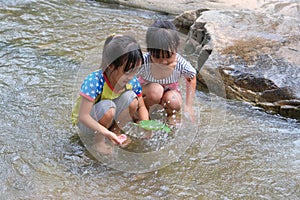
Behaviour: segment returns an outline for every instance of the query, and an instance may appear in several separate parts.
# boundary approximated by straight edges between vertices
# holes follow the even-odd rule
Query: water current
[[[179,152],[180,156],[162,168],[145,173],[132,173],[116,169],[94,158],[82,144],[78,136],[78,130],[71,125],[70,114],[83,77],[99,66],[104,39],[111,33],[131,34],[143,45],[146,28],[157,18],[171,19],[173,17],[158,13],[91,1],[53,0],[49,1],[29,0],[0,1],[0,110],[1,114],[0,133],[0,199],[297,199],[300,195],[300,125],[297,121],[266,113],[245,103],[222,99],[197,90],[194,107],[197,114],[196,123],[185,129],[180,130],[180,135],[191,136],[185,147]]]

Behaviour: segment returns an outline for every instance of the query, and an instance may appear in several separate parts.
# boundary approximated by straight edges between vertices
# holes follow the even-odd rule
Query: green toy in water
[[[156,120],[143,120],[138,123],[133,123],[133,124],[142,128],[146,130],[162,130],[168,133],[172,130],[164,123],[162,123]]]

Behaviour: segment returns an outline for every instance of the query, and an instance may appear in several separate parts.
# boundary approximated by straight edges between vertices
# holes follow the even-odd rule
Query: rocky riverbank
[[[188,51],[198,56],[197,64],[199,87],[223,97],[245,101],[262,108],[269,112],[300,120],[300,61],[299,57],[300,49],[300,4],[293,1],[283,3],[279,2],[265,3],[259,0],[251,0],[246,2],[230,0],[223,3],[218,1],[204,1],[196,0],[190,1],[186,0],[166,1],[161,6],[161,1],[155,0],[148,1],[132,0],[114,0],[113,2],[118,4],[168,13],[176,16],[174,22],[180,31],[187,33],[189,39],[186,46]]]

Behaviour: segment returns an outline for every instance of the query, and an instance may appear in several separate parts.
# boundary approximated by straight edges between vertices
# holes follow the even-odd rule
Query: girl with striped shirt
[[[182,108],[182,99],[179,87],[179,79],[183,76],[186,81],[186,99],[184,109],[184,111],[188,113],[191,119],[194,120],[194,113],[192,107],[196,84],[196,71],[191,64],[180,55],[177,52],[179,45],[179,37],[177,33],[175,25],[171,22],[158,20],[148,28],[146,35],[147,53],[142,54],[144,62],[137,75],[139,80],[142,85],[143,96],[145,104],[151,114],[151,108],[154,108],[158,104],[163,106],[168,116],[173,116]]]

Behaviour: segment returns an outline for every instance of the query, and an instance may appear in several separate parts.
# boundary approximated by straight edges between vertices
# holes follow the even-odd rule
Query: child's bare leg
[[[110,130],[118,135],[122,134],[122,128],[130,121],[136,117],[136,114],[138,106],[138,101],[139,100],[135,99],[130,103],[129,107],[120,112],[120,113],[116,120],[111,127]]]
[[[182,98],[180,94],[180,93],[174,90],[170,90],[166,92],[165,92],[164,96],[163,96],[161,104],[163,105],[166,111],[168,119],[171,120],[173,119],[173,121],[176,120],[176,114],[180,111],[182,103]]]
[[[116,121],[111,128],[111,132],[112,131],[118,135],[122,134],[122,128],[129,122],[138,119],[137,117],[138,105],[138,101],[136,97],[131,103],[130,103],[128,108],[123,110],[119,115]],[[131,142],[132,141],[128,136],[127,139],[125,142],[123,142],[121,146],[124,147],[128,146]]]
[[[160,103],[164,93],[164,89],[163,88],[160,84],[156,83],[150,83],[148,84],[143,86],[143,98],[146,106],[148,110],[149,110],[151,106],[155,105]]]
[[[143,97],[145,104],[146,107],[149,112],[149,116],[151,120],[152,119],[157,118],[157,113],[155,113],[159,107],[161,107],[160,103],[164,93],[164,89],[163,88],[160,84],[156,83],[150,83],[148,84],[143,86]]]
[[[97,133],[94,138],[94,143],[95,149],[99,152],[103,154],[110,154],[112,153],[112,149],[111,146],[107,145],[105,142],[105,136],[100,133]],[[98,122],[102,125],[107,128],[109,128],[113,122],[113,119],[115,114],[115,110],[116,109],[112,108],[108,110],[104,115]]]

